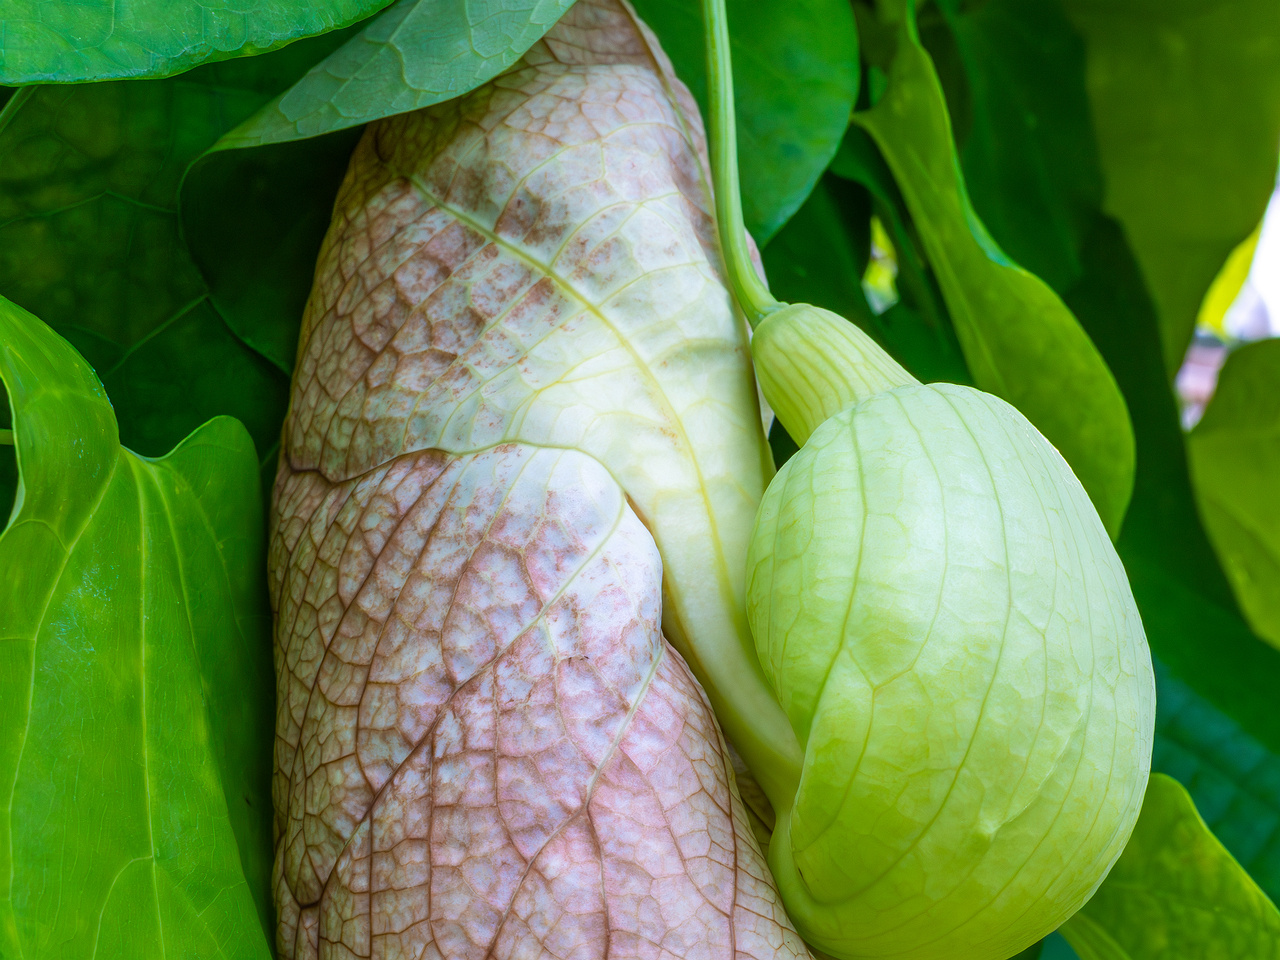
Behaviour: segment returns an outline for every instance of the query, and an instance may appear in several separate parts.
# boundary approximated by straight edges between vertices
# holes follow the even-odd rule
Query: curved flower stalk
[[[721,739],[700,688],[662,634],[684,655],[739,749],[772,789],[785,792],[798,774],[801,750],[756,661],[744,613],[744,563],[752,522],[771,468],[749,365],[746,327],[722,281],[698,114],[654,40],[621,0],[582,0],[511,71],[461,99],[371,125],[354,154],[322,253],[304,325],[273,510],[272,581],[277,621],[276,884],[282,955],[487,956],[771,956],[804,955],[749,830]]]
[[[747,604],[761,664],[804,749],[804,766],[794,794],[769,792],[778,816],[768,856],[789,914],[808,941],[839,958],[1004,960],[1054,930],[1086,901],[1118,858],[1137,819],[1150,766],[1154,719],[1154,685],[1149,650],[1123,567],[1094,506],[1062,457],[1014,407],[986,393],[950,384],[922,385],[852,324],[826,310],[775,302],[747,264],[736,195],[731,76],[722,0],[705,0],[718,211],[735,293],[756,329],[751,351],[763,393],[801,449],[775,476],[762,502],[749,556]]]

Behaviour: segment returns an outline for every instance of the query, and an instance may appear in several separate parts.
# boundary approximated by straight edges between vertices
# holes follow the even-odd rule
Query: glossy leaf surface
[[[466,94],[514,64],[570,7],[574,0],[506,0],[496,5],[467,0],[401,0],[312,69],[296,84],[219,143],[221,148],[241,148],[316,136],[439,103]]]
[[[792,215],[806,198],[837,149],[859,91],[858,38],[850,5],[842,0],[729,0],[728,7],[744,217],[749,231],[763,246]],[[704,34],[699,0],[637,0],[635,8],[659,37],[676,70],[705,112],[706,94]]]
[[[1081,480],[1113,537],[1117,534],[1132,491],[1134,463],[1133,435],[1123,398],[1109,369],[1070,311],[1043,281],[1010,262],[994,243],[969,203],[955,152],[945,100],[930,58],[903,24],[884,97],[871,109],[854,118],[873,135],[892,169],[913,216],[950,311],[967,363],[977,385],[1016,405],[1061,452]]]
[[[1187,439],[1189,462],[1201,517],[1246,618],[1258,634],[1280,647],[1280,491],[1276,488],[1280,470],[1280,340],[1272,339],[1246,345],[1230,354],[1220,374],[1217,389],[1201,421]]]
[[[386,0],[229,0],[85,0],[75,3],[51,3],[40,0],[8,0],[0,14],[0,84],[65,83],[128,78],[157,78],[179,73],[206,62],[262,53],[300,39],[344,27],[384,7]]]
[[[1280,913],[1207,828],[1185,789],[1171,778],[1155,773],[1150,780],[1139,821],[1127,847],[1096,894],[1061,930],[1084,960],[1161,960],[1170,956],[1275,958],[1280,955]]]
[[[1086,41],[1088,93],[1105,180],[1105,210],[1123,224],[1158,309],[1164,359],[1170,380],[1181,364],[1204,293],[1233,248],[1257,225],[1275,185],[1280,124],[1280,9],[1270,0],[1232,0],[1207,5],[1191,0],[1064,0],[1063,7]]]
[[[0,786],[0,952],[7,956],[157,956],[266,958],[270,824],[268,781],[272,699],[266,644],[269,623],[259,584],[262,509],[252,442],[229,417],[210,421],[161,460],[142,459],[120,446],[112,408],[95,376],[71,346],[22,309],[0,299],[0,369],[12,402],[22,483],[17,512],[0,538]]]

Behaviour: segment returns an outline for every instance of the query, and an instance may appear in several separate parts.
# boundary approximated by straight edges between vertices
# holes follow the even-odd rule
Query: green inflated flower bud
[[[756,329],[752,341],[752,354],[758,382],[765,397],[796,443],[802,446],[816,428],[857,399],[917,380],[883,351],[864,332],[835,313],[806,304],[788,304],[767,315]]]
[[[1060,455],[1011,405],[975,389],[948,384],[920,385],[850,324],[822,310],[792,306],[771,314],[760,326],[753,352],[764,392],[790,432],[809,439],[775,477],[762,503],[749,556],[748,612],[762,666],[805,750],[804,767],[794,801],[779,811],[769,859],[789,912],[806,939],[837,957],[1003,960],[1055,929],[1088,898],[1121,852],[1138,814],[1149,769],[1154,721],[1154,680],[1142,626],[1121,564],[1089,498]]]

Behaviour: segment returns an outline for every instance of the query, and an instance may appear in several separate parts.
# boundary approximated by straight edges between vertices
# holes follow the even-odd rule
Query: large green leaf
[[[287,396],[287,377],[242,342],[224,323],[183,242],[177,210],[179,184],[186,166],[228,129],[247,116],[342,39],[331,34],[268,55],[206,66],[173,79],[34,88],[0,130],[0,292],[46,319],[84,354],[110,390],[125,444],[146,454],[161,453],[214,414],[230,414],[242,419],[266,460],[277,438]],[[232,214],[240,209],[240,197],[231,198]]]
[[[1275,183],[1280,127],[1280,5],[1270,0],[1065,0],[1064,7],[1087,42],[1088,90],[1106,182],[1106,210],[1122,222],[1159,310],[1164,358],[1170,380],[1181,364],[1201,299],[1229,253],[1258,224]]]
[[[855,115],[855,120],[872,134],[889,163],[910,209],[948,305],[967,363],[977,385],[1013,403],[1062,453],[1090,495],[1111,535],[1118,533],[1133,488],[1134,440],[1123,398],[1111,372],[1070,311],[1043,281],[1009,261],[990,237],[969,202],[954,147],[946,103],[929,56],[918,43],[911,21],[904,16],[897,34],[897,43],[885,92],[873,108]]]
[[[859,76],[858,37],[849,0],[727,0],[734,74],[738,145],[743,209],[747,228],[760,244],[765,244],[802,204],[836,151],[857,97]],[[706,116],[705,48],[699,0],[635,0],[636,9],[660,39],[680,78],[687,84]]]
[[[321,34],[356,22],[383,7],[388,0],[152,0],[81,0],[72,4],[42,0],[7,0],[0,13],[0,84],[67,83],[95,80],[171,76],[206,62],[266,52],[305,37]]]
[[[469,93],[516,62],[572,5],[575,0],[502,0],[497,4],[479,3],[474,0],[401,0],[307,73],[296,84],[223,140],[221,148],[241,148],[311,137],[368,123],[374,120],[436,104]]]
[[[1280,647],[1280,392],[1280,339],[1248,344],[1232,353],[1221,372],[1216,392],[1199,424],[1188,437],[1188,455],[1198,503],[1203,521],[1240,605],[1256,633]]]
[[[1140,817],[1126,848],[1096,894],[1061,930],[1084,960],[1160,960],[1172,956],[1201,957],[1247,957],[1256,960],[1280,957],[1280,912],[1205,826],[1185,788],[1167,776],[1152,774]]]
[[[19,957],[155,956],[268,958],[270,817],[269,782],[273,710],[268,617],[261,588],[263,517],[253,445],[241,426],[227,417],[209,422],[161,460],[142,459],[119,445],[114,413],[98,379],[70,345],[28,313],[0,298],[0,369],[12,403],[21,476],[18,511],[0,538],[0,920],[0,955]]]

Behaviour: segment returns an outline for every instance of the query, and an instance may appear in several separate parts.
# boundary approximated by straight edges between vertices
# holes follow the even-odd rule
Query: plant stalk
[[[757,273],[749,253],[740,193],[731,55],[725,0],[703,0],[708,89],[708,132],[716,211],[720,239],[731,289],[753,328],[769,313],[782,306],[769,292]]]

